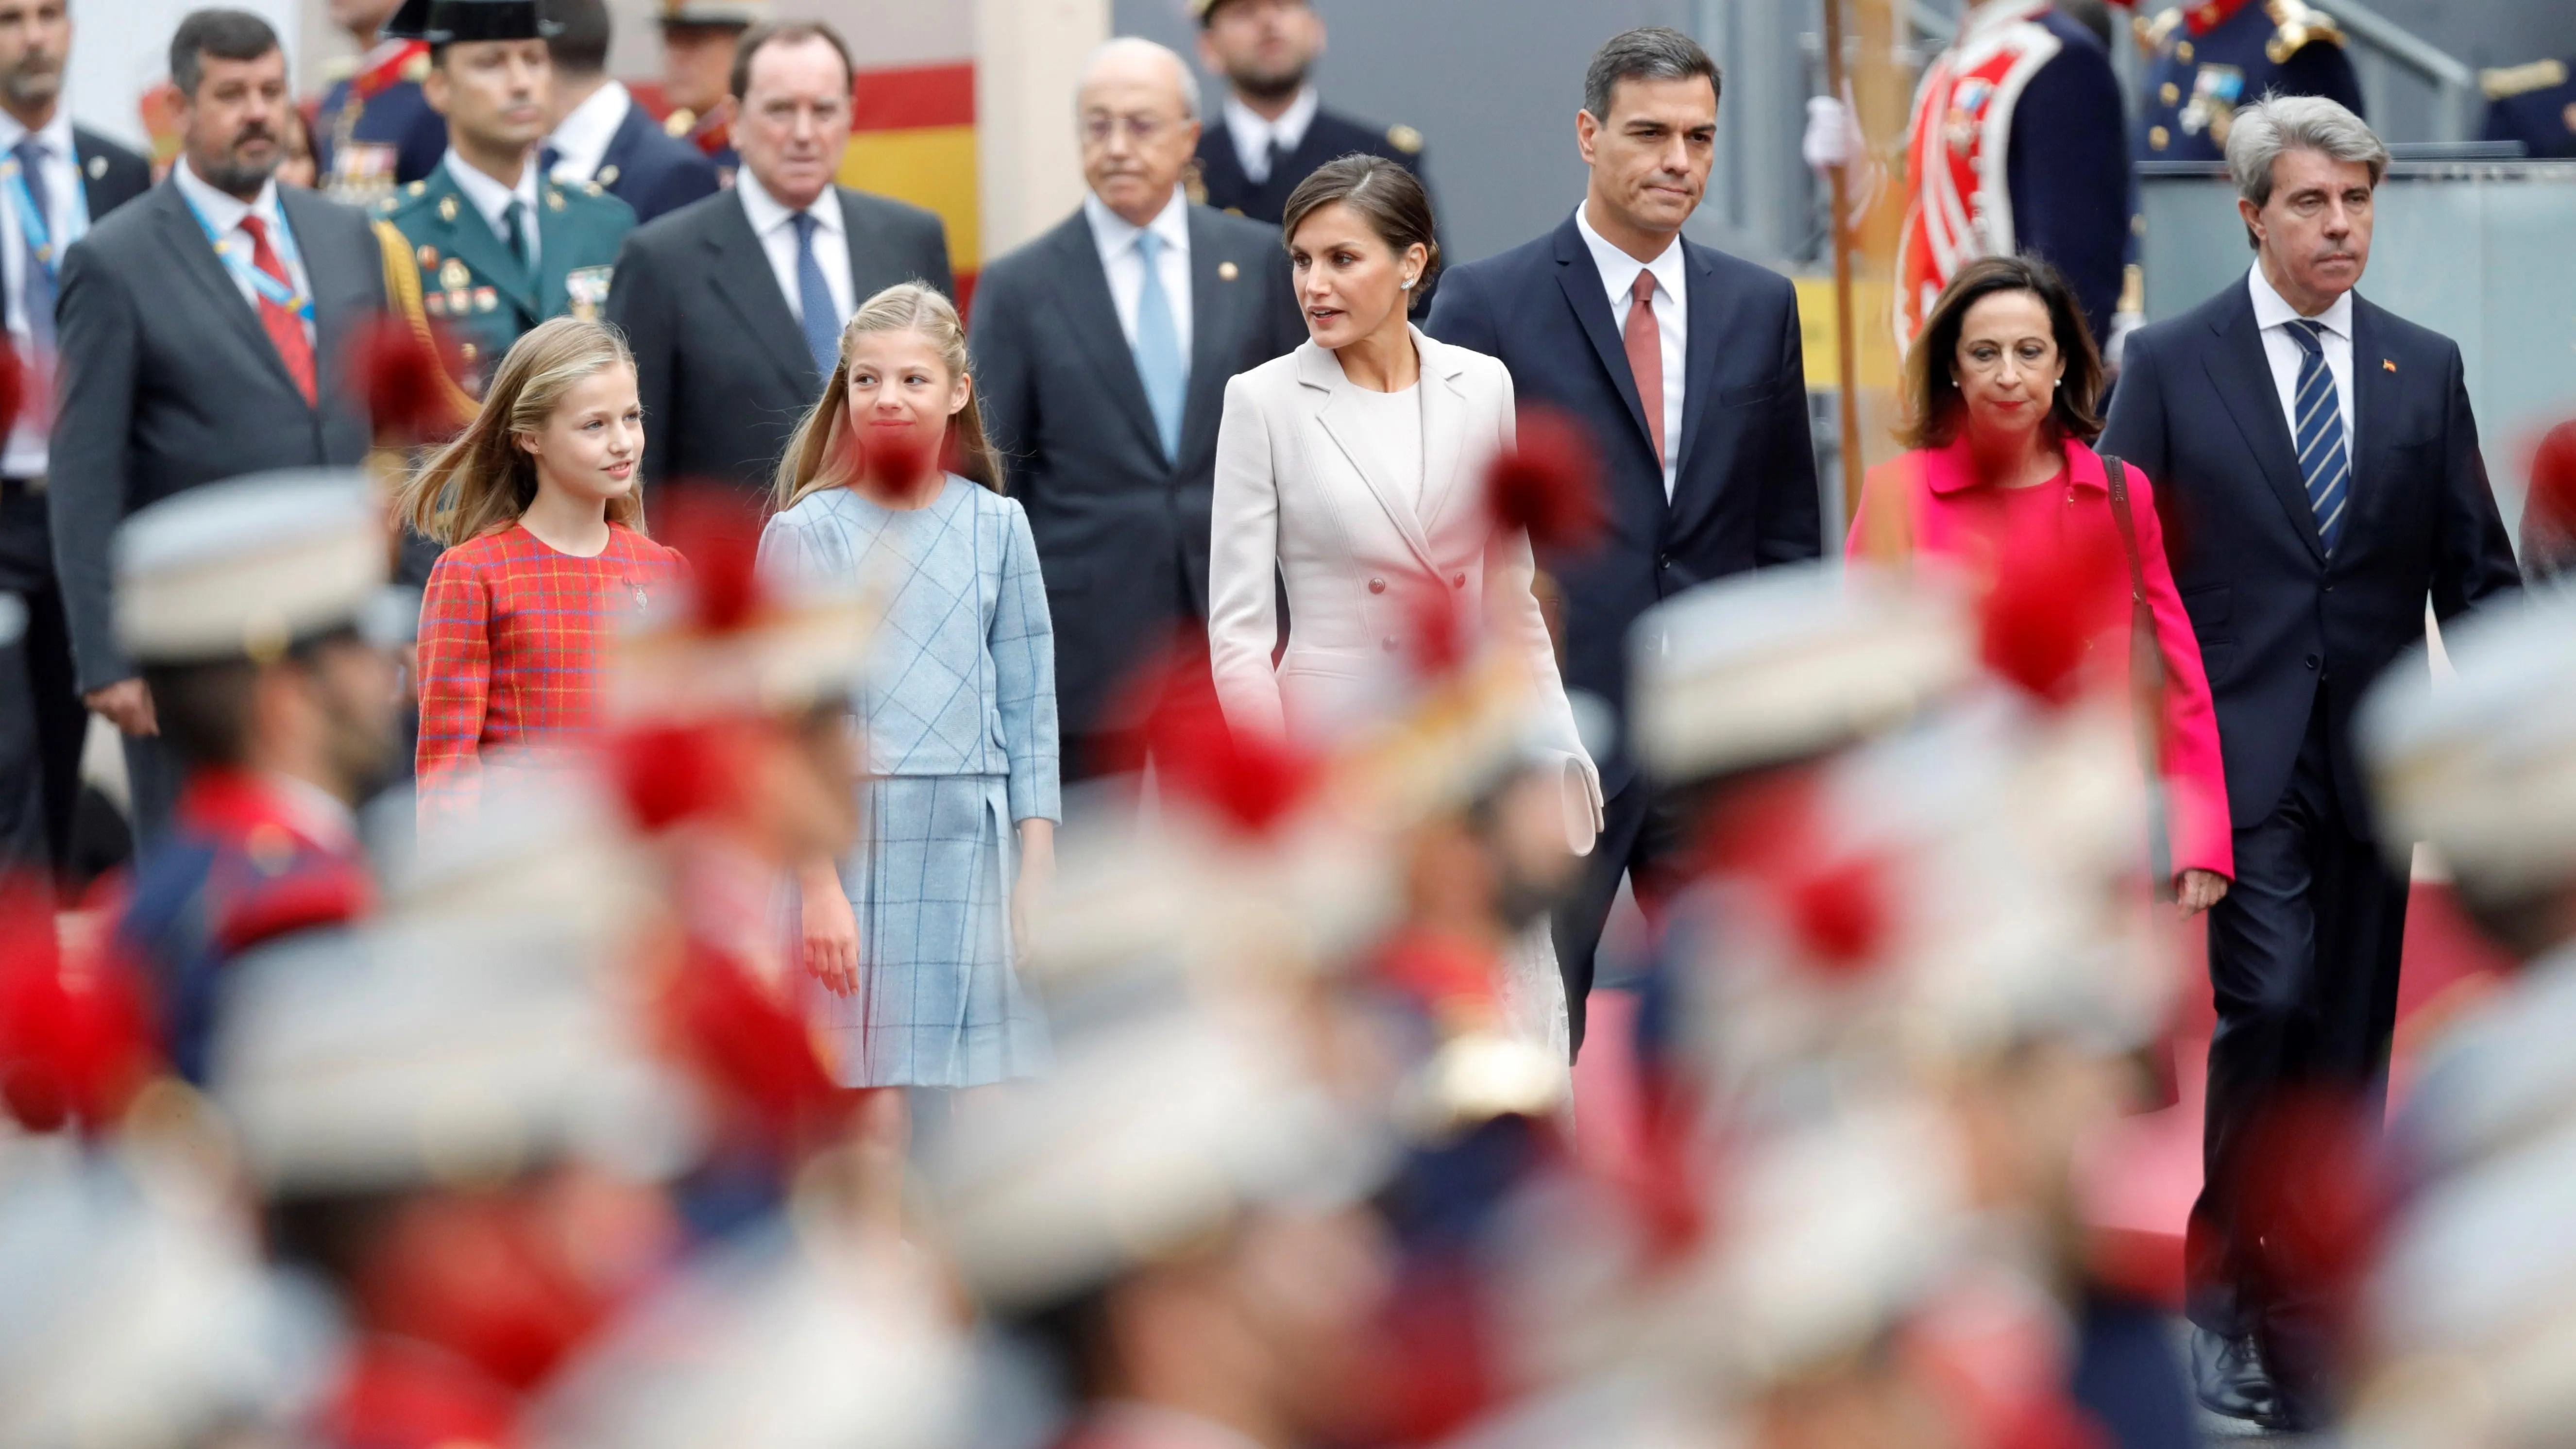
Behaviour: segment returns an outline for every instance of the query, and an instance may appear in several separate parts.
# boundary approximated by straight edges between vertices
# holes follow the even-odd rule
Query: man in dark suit
[[[273,181],[291,105],[285,60],[269,24],[249,12],[209,9],[187,15],[171,43],[170,68],[181,102],[182,154],[168,181],[95,225],[65,256],[58,307],[60,387],[47,487],[53,548],[80,686],[91,710],[106,716],[125,733],[139,844],[161,829],[178,783],[151,738],[156,729],[151,695],[117,644],[109,543],[120,521],[148,503],[212,481],[269,469],[360,464],[373,440],[366,405],[348,375],[348,348],[385,307],[382,253],[363,213]]]
[[[24,626],[14,641],[0,645],[0,873],[14,868],[62,874],[67,868],[86,714],[75,684],[62,598],[56,583],[47,519],[48,425],[55,338],[55,298],[63,248],[81,237],[88,225],[149,188],[149,168],[143,158],[73,123],[61,102],[62,78],[73,27],[64,0],[0,0],[0,302],[12,349],[28,366],[30,406],[0,429],[0,593],[16,595],[24,609]]]
[[[1044,574],[1057,642],[1059,717],[1067,778],[1096,777],[1119,764],[1118,736],[1137,722],[1120,710],[1122,690],[1186,628],[1204,629],[1216,440],[1227,379],[1291,349],[1306,336],[1276,228],[1190,203],[1180,185],[1199,132],[1197,83],[1177,54],[1133,37],[1104,45],[1086,72],[1076,101],[1088,195],[1074,216],[986,268],[978,284],[970,332],[984,421],[1010,469],[1011,491],[1026,506]]]
[[[1600,451],[1609,525],[1597,548],[1581,556],[1545,560],[1564,596],[1561,645],[1567,688],[1586,692],[1616,716],[1625,708],[1631,625],[1657,601],[1724,574],[1818,557],[1822,531],[1794,291],[1783,276],[1681,238],[1681,226],[1702,198],[1711,166],[1721,77],[1701,47],[1677,31],[1653,26],[1614,36],[1591,61],[1575,137],[1591,174],[1584,203],[1554,232],[1494,257],[1454,269],[1444,281],[1427,330],[1443,340],[1502,358],[1522,403],[1557,407],[1586,425]],[[1557,915],[1556,943],[1579,1048],[1598,940],[1624,874],[1652,906],[1681,845],[1684,820],[1658,802],[1627,753],[1624,726],[1600,759],[1606,823],[1577,896]]]
[[[932,212],[833,184],[851,131],[852,73],[847,46],[827,24],[798,22],[753,28],[738,52],[732,85],[738,102],[734,133],[744,164],[734,189],[690,205],[632,233],[618,261],[607,305],[607,319],[624,329],[634,351],[649,437],[643,465],[646,479],[717,478],[755,492],[767,489],[789,436],[836,363],[840,329],[857,306],[885,287],[915,279],[954,293],[943,224]]]
[[[2135,333],[2101,448],[2144,469],[2158,493],[2176,584],[2197,631],[2217,713],[2234,835],[2236,881],[2208,918],[2210,968],[2218,1013],[2208,1072],[2204,1188],[2189,1220],[2186,1267],[2199,1396],[2215,1412],[2287,1427],[2314,1420],[2326,1332],[2307,1289],[2239,1214],[2271,1112],[2289,1096],[2313,1091],[2356,1095],[2375,1121],[2394,1018],[2407,892],[2406,843],[2377,841],[2349,730],[2355,702],[2388,664],[2423,639],[2427,599],[2443,620],[2517,588],[2515,562],[2488,485],[2457,345],[2353,294],[2370,254],[2373,195],[2388,154],[2358,116],[2324,97],[2275,97],[2234,112],[2227,157],[2258,258],[2248,277],[2190,312]]]
[[[1375,127],[1322,108],[1308,75],[1325,42],[1325,25],[1308,0],[1191,0],[1201,26],[1200,53],[1205,67],[1227,77],[1229,92],[1219,112],[1204,129],[1196,151],[1207,205],[1277,225],[1293,189],[1321,164],[1349,153],[1375,154],[1408,167],[1425,180],[1422,135],[1409,125]]]
[[[632,208],[640,225],[720,190],[716,164],[697,149],[666,134],[623,85],[604,74],[611,38],[611,23],[605,0],[546,0],[545,14],[558,28],[546,41],[554,65],[553,129],[540,149],[540,168],[558,184],[594,183]]]

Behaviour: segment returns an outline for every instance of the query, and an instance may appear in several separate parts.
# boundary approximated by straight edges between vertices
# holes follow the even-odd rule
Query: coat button
[[[1396,638],[1390,635],[1383,638],[1381,642],[1382,651],[1391,653],[1396,651],[1398,647],[1398,642]]]
[[[2310,654],[2304,657],[2304,666],[2311,670],[2319,669],[2321,661],[2318,655]]]
[[[1382,577],[1372,577],[1368,583],[1368,589],[1372,594],[1383,594],[1387,587],[1387,581]]]
[[[1453,578],[1453,586],[1459,589],[1464,589],[1467,584],[1467,576],[1464,572],[1456,574]]]

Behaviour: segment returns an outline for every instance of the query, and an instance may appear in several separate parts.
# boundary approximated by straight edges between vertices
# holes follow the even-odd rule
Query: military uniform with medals
[[[2140,49],[2148,58],[2140,125],[2133,153],[2139,161],[2222,161],[2234,111],[2269,94],[2321,96],[2338,102],[2357,115],[2365,114],[2359,83],[2340,28],[2329,15],[2299,0],[2208,0],[2198,6],[2170,8],[2151,20],[2143,16],[2134,21]]]
[[[730,138],[730,125],[735,109],[734,101],[729,97],[702,116],[684,107],[674,109],[664,119],[663,126],[666,134],[696,149],[716,166],[721,185],[728,187],[733,184],[740,166],[740,155]]]
[[[313,136],[317,172],[323,188],[336,199],[354,205],[370,205],[396,188],[427,176],[444,152],[447,140],[445,120],[427,104],[421,85],[429,70],[429,46],[418,39],[389,36],[358,61],[352,73],[334,82],[320,105]]]
[[[532,271],[465,195],[448,169],[452,161],[377,205],[378,226],[397,232],[416,290],[393,262],[398,242],[386,237],[388,266],[399,302],[415,319],[441,325],[458,340],[469,377],[467,388],[477,395],[510,345],[545,319],[568,314],[593,320],[602,314],[617,253],[635,222],[633,210],[592,183],[570,187],[539,177],[535,265]]]
[[[2481,72],[2480,83],[2489,104],[2483,138],[2489,141],[2519,141],[2530,158],[2576,159],[2576,58],[2547,60]]]

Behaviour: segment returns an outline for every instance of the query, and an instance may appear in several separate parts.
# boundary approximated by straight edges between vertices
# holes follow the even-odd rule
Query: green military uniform
[[[417,323],[441,325],[459,342],[469,390],[478,396],[511,344],[538,323],[564,314],[597,319],[604,306],[615,259],[636,218],[628,205],[594,184],[562,185],[541,178],[536,213],[536,268],[533,276],[449,174],[452,157],[422,180],[401,188],[375,207],[380,224],[398,230],[417,276],[416,290],[397,274],[394,293]],[[387,238],[388,271],[393,273],[395,248]]]

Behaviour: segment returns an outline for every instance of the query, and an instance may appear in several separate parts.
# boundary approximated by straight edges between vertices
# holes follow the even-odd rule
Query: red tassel
[[[2576,544],[2576,418],[2554,426],[2540,441],[2531,463],[2529,491],[2526,502],[2526,532],[2561,548]]]
[[[1294,811],[1320,775],[1315,761],[1288,741],[1259,730],[1229,726],[1216,698],[1204,637],[1186,637],[1161,663],[1147,668],[1132,696],[1148,700],[1143,729],[1123,753],[1122,766],[1140,770],[1150,755],[1163,788],[1202,806],[1244,836],[1265,836]]]
[[[120,963],[106,958],[65,961],[57,948],[50,892],[41,881],[22,877],[0,883],[0,1108],[30,1132],[47,1133],[77,1124],[95,1131],[112,1126],[157,1066],[151,1014],[138,978]]]
[[[728,632],[744,627],[759,610],[763,597],[757,570],[757,554],[762,521],[757,509],[736,490],[726,486],[692,481],[665,485],[654,507],[654,528],[658,539],[681,553],[689,564],[690,592],[697,622],[709,632]]]
[[[713,724],[643,728],[621,732],[606,743],[605,758],[608,771],[635,822],[646,832],[657,832],[683,820],[725,809],[737,799],[745,772],[741,742],[729,726]]]
[[[694,1065],[700,1076],[747,1112],[776,1143],[793,1143],[810,1128],[825,1126],[852,1097],[838,1090],[818,1056],[801,1013],[764,990],[730,960],[694,944],[663,1000],[661,1017],[679,1055]]]
[[[0,335],[0,435],[12,430],[28,402],[26,368],[13,343],[4,335]]]
[[[385,313],[362,327],[350,356],[358,392],[365,398],[378,438],[397,446],[434,442],[450,436],[467,421],[460,407],[458,378],[463,375],[462,357],[446,330],[433,322],[426,336],[398,314]]]
[[[1597,539],[1605,521],[1597,453],[1581,424],[1562,412],[1532,404],[1519,410],[1515,449],[1498,454],[1488,466],[1485,481],[1487,509],[1494,528],[1504,535],[1525,531],[1535,549],[1543,551],[1582,551]]]
[[[1749,788],[1715,821],[1711,859],[1717,869],[1745,876],[1780,909],[1805,960],[1831,976],[1863,971],[1875,962],[1893,929],[1895,913],[1885,860],[1873,854],[1841,851],[1827,841],[1815,777],[1803,773]]]

